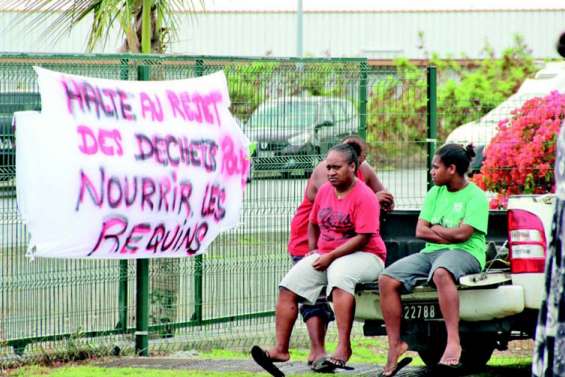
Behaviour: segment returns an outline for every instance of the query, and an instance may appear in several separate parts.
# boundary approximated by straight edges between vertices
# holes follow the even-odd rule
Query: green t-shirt
[[[442,244],[427,242],[425,247],[421,252],[430,252],[443,249],[457,249],[466,251],[475,257],[479,262],[482,268],[484,268],[486,256],[486,242],[485,237],[488,225],[488,202],[484,192],[473,183],[469,183],[465,188],[455,192],[449,192],[446,186],[434,186],[427,192],[419,218],[427,221],[433,224],[438,224],[447,228],[453,228],[458,226],[462,223],[472,226],[474,229],[472,236],[465,242],[453,244]]]

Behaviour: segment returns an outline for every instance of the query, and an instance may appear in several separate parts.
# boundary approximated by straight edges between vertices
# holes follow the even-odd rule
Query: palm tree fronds
[[[114,25],[118,26],[125,40],[124,46],[131,52],[138,52],[141,40],[143,4],[151,4],[150,10],[151,28],[151,48],[153,52],[163,53],[170,38],[176,38],[178,34],[178,10],[188,10],[192,13],[197,10],[197,4],[204,9],[204,0],[22,0],[7,0],[15,7],[26,10],[15,23],[24,25],[27,30],[36,30],[44,27],[48,32],[41,33],[44,38],[50,39],[56,42],[66,35],[79,23],[92,15],[92,22],[86,45],[87,51],[92,51],[99,43],[106,47],[109,38],[109,34]],[[25,23],[20,22],[22,18],[26,18]]]

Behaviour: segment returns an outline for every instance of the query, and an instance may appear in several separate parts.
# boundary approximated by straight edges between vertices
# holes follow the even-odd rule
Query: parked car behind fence
[[[330,147],[339,142],[343,137],[356,133],[359,126],[359,120],[354,104],[346,98],[311,96],[313,97],[286,97],[268,101],[261,104],[251,116],[244,126],[244,132],[256,147],[252,156],[254,174],[260,171],[281,173],[284,178],[294,174],[309,175]]]

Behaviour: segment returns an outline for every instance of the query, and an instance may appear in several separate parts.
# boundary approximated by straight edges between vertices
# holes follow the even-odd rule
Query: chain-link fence
[[[391,69],[370,69],[365,59],[308,59],[298,60],[213,58],[113,55],[96,56],[0,55],[0,360],[8,362],[22,355],[34,357],[50,355],[61,347],[67,352],[85,345],[132,348],[135,329],[136,283],[136,264],[132,261],[106,261],[39,259],[30,262],[25,256],[28,240],[27,230],[18,214],[15,193],[15,145],[11,119],[15,111],[41,109],[34,65],[64,72],[108,79],[137,80],[137,66],[149,65],[151,80],[182,79],[224,70],[228,81],[233,113],[254,145],[252,178],[247,188],[239,227],[221,235],[213,244],[206,255],[193,258],[150,261],[149,329],[150,347],[172,349],[202,344],[229,345],[262,335],[271,339],[273,331],[273,314],[278,282],[291,265],[286,249],[290,220],[303,195],[307,178],[332,144],[353,133],[367,138],[370,153],[368,159],[385,185],[395,196],[396,208],[417,207],[426,192],[427,125],[427,92],[419,83],[427,76],[424,68],[410,75]],[[414,99],[425,107],[409,108]]]

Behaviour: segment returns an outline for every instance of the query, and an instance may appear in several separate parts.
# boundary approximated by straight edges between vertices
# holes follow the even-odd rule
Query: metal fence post
[[[364,140],[366,140],[367,106],[367,97],[368,95],[367,91],[368,79],[367,80],[368,72],[368,63],[366,60],[359,63],[359,116],[359,126],[358,130],[360,137]]]
[[[136,321],[135,344],[135,352],[140,356],[149,356],[148,348],[149,308],[149,259],[137,259],[136,284]],[[138,67],[138,81],[149,81],[149,67],[146,65],[142,65]]]
[[[203,319],[202,312],[203,290],[203,270],[202,266],[203,260],[203,255],[199,255],[195,257],[194,289],[194,298],[195,302],[194,307],[194,313],[192,318],[197,324],[201,324]]]
[[[429,66],[427,69],[427,137],[426,141],[427,149],[427,185],[428,191],[433,185],[431,177],[431,171],[432,163],[436,148],[437,138],[437,71],[435,66]]]
[[[127,324],[128,300],[128,260],[119,260],[119,281],[118,304],[118,310],[119,314],[117,328],[125,332],[127,331],[128,322]],[[120,59],[120,80],[129,80],[129,59]]]
[[[116,326],[117,329],[121,329],[125,333],[127,330],[127,323],[128,301],[128,260],[119,260],[119,281],[118,304],[118,313],[119,311],[118,323]]]

